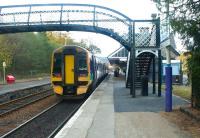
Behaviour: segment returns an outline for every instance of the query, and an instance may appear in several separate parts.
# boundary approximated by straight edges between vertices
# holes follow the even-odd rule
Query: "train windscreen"
[[[57,53],[55,54],[54,55],[53,71],[53,75],[57,77],[61,77],[61,54]]]

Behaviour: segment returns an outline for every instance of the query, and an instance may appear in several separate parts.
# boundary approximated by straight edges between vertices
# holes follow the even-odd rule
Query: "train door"
[[[72,85],[75,83],[75,76],[74,72],[75,68],[75,56],[73,55],[65,55],[64,59],[65,61],[65,84]]]

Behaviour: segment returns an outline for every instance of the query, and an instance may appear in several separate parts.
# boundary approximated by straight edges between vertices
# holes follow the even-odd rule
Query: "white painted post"
[[[166,59],[167,65],[170,65],[171,63],[170,51],[168,47],[169,47],[171,46],[167,46],[166,48],[165,46],[166,55]]]
[[[3,62],[3,81],[4,85],[6,81],[5,82],[6,78],[5,80],[5,76],[6,72],[5,74],[6,63],[4,62]]]

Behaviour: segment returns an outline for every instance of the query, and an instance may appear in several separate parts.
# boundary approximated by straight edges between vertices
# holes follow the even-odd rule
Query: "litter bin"
[[[7,84],[11,84],[15,83],[15,77],[12,75],[7,75],[6,78]]]
[[[148,77],[146,76],[142,76],[141,78],[142,86],[142,91],[141,89],[142,96],[148,96]]]

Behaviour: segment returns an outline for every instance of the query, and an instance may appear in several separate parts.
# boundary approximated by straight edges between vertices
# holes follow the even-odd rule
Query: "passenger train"
[[[51,70],[51,81],[53,88],[54,93],[59,96],[65,99],[77,99],[84,98],[90,91],[96,87],[100,80],[108,74],[108,72],[109,62],[107,58],[97,57],[89,52],[89,51],[81,47],[77,46],[64,46],[60,48],[59,48],[54,51],[52,55]]]

